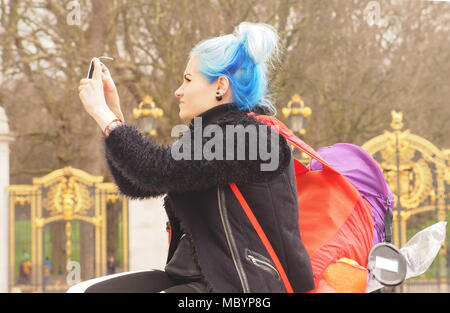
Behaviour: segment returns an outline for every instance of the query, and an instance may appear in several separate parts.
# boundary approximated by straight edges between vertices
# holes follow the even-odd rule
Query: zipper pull
[[[257,265],[257,261],[256,260],[253,256],[249,255],[248,256],[252,262],[253,263],[256,265]]]
[[[386,200],[386,204],[388,205],[384,219],[385,238],[385,242],[390,243],[392,242],[392,226],[393,214],[391,210],[391,201],[389,197],[387,195]]]

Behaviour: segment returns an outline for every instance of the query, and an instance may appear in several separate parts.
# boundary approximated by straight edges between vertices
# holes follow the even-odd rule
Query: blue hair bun
[[[276,110],[267,92],[267,86],[268,84],[266,74],[267,68],[266,63],[273,65],[273,60],[278,59],[279,51],[279,38],[275,28],[267,24],[257,23],[242,22],[235,29],[235,34],[224,35],[202,41],[195,46],[190,53],[190,57],[196,55],[200,55],[200,65],[198,70],[207,78],[210,83],[214,82],[221,76],[226,76],[229,81],[237,107],[241,110],[252,110],[256,105],[266,107],[276,115]]]

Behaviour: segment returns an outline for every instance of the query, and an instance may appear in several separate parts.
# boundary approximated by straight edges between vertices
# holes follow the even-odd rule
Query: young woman
[[[182,84],[174,93],[180,101],[179,117],[190,123],[171,147],[164,147],[143,136],[135,127],[124,122],[115,86],[107,68],[96,58],[93,79],[85,79],[80,82],[79,94],[86,111],[95,119],[104,132],[104,148],[108,167],[121,193],[132,199],[139,199],[165,195],[164,204],[171,228],[171,240],[165,270],[122,273],[91,280],[72,287],[70,291],[99,292],[286,292],[279,273],[228,184],[235,182],[249,204],[271,243],[295,292],[306,292],[315,288],[309,257],[301,241],[298,220],[298,202],[291,150],[284,137],[258,121],[248,113],[272,115],[276,112],[267,95],[267,66],[278,53],[278,35],[270,25],[242,22],[233,33],[202,41],[196,45],[190,53]]]

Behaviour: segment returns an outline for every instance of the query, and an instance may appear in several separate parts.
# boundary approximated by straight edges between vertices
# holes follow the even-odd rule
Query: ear
[[[228,78],[225,76],[219,76],[219,77],[216,82],[216,90],[220,90],[219,89],[225,94],[227,93],[230,86]]]

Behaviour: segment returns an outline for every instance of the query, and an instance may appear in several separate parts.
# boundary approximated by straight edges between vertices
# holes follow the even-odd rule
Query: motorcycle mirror
[[[373,247],[369,255],[368,262],[368,269],[377,281],[386,286],[390,286],[391,287],[399,285],[405,280],[407,268],[406,260],[398,248],[391,244],[386,242],[377,244]]]

